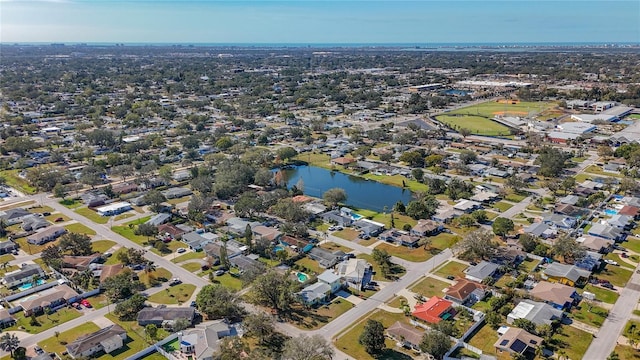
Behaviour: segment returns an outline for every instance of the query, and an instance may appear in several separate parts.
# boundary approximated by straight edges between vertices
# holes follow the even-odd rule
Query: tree
[[[234,336],[230,336],[222,339],[219,344],[219,349],[217,353],[213,357],[214,360],[233,360],[242,359],[248,355],[249,351],[249,347],[240,337]]]
[[[269,213],[273,214],[278,217],[282,218],[289,222],[300,222],[305,221],[308,217],[308,212],[302,208],[301,204],[293,202],[292,198],[285,198],[277,200],[274,205],[269,208]]]
[[[536,324],[531,321],[527,319],[522,318],[514,320],[513,325],[522,329],[530,333],[536,334]]]
[[[640,187],[638,183],[635,179],[627,177],[620,179],[619,187],[618,191],[626,194],[629,193],[633,193],[637,192],[640,188]]]
[[[467,228],[472,226],[475,225],[476,221],[474,217],[472,215],[468,214],[463,214],[456,219],[458,225],[461,227]]]
[[[539,150],[539,154],[534,163],[540,166],[538,173],[543,176],[556,178],[560,176],[562,171],[567,167],[566,161],[571,157],[571,155],[553,147],[546,146]]]
[[[281,161],[285,162],[292,158],[293,158],[298,154],[296,150],[292,147],[284,147],[279,149],[278,149],[276,153],[278,157]]]
[[[67,194],[66,187],[60,183],[56,183],[52,190],[55,197],[59,198],[64,200]]]
[[[458,247],[465,256],[472,259],[486,259],[493,255],[497,246],[492,240],[494,235],[485,229],[478,229],[466,234],[458,244]]]
[[[340,188],[333,188],[328,190],[323,193],[323,200],[330,204],[333,207],[337,205],[339,203],[346,201],[347,197],[347,195],[344,189]]]
[[[102,183],[103,179],[104,171],[96,166],[89,165],[82,170],[81,175],[79,180],[84,184],[91,186],[93,189],[97,185]]]
[[[241,194],[238,199],[234,205],[234,210],[238,216],[243,217],[252,217],[256,212],[260,212],[265,210],[263,207],[262,201],[255,191],[246,191]]]
[[[512,220],[507,218],[499,217],[494,220],[492,227],[493,233],[504,238],[509,232],[514,230],[514,224]]]
[[[11,357],[13,357],[13,353],[20,345],[20,341],[18,337],[16,335],[8,333],[4,333],[0,338],[0,349],[1,349],[6,352],[10,352]]]
[[[527,185],[524,181],[514,174],[514,175],[509,176],[505,181],[505,186],[511,189],[516,192],[520,192],[523,189],[527,187]]]
[[[159,212],[161,203],[165,202],[166,200],[165,196],[159,191],[154,189],[145,194],[142,199],[145,203],[150,205],[151,209],[155,212]]]
[[[407,215],[415,219],[427,219],[435,214],[440,204],[434,195],[428,194],[423,194],[420,199],[410,201],[406,207],[405,211]]]
[[[378,354],[382,352],[385,348],[385,342],[384,327],[382,323],[378,321],[369,319],[365,325],[363,331],[360,335],[358,339],[359,344],[363,345],[367,353],[372,354]]]
[[[424,174],[424,171],[420,168],[416,168],[412,170],[411,173],[414,179],[419,182],[422,182]]]
[[[460,161],[465,165],[470,164],[476,161],[477,159],[477,154],[474,152],[470,150],[462,150],[459,156]]]
[[[320,335],[307,336],[305,335],[299,335],[301,336],[291,338],[285,341],[281,360],[330,360],[333,358],[334,352],[330,344]]]
[[[471,213],[471,215],[475,220],[477,222],[481,224],[486,222],[487,220],[488,222],[488,216],[486,211],[484,210],[476,210]]]
[[[451,346],[451,341],[448,336],[439,331],[433,330],[435,331],[428,331],[424,334],[421,342],[419,346],[422,351],[431,355],[436,359],[442,359]]]
[[[243,321],[243,328],[246,334],[253,337],[257,338],[260,344],[265,344],[267,339],[268,339],[274,334],[276,330],[274,325],[273,318],[263,313],[259,312],[248,315]]]
[[[220,319],[227,319],[236,320],[241,318],[244,313],[244,309],[241,304],[237,294],[222,285],[216,284],[211,285],[207,285],[202,288],[196,297],[196,304],[198,308],[209,320]]]
[[[137,280],[134,280],[133,273],[129,270],[125,270],[125,271],[117,275],[109,277],[103,282],[101,286],[105,291],[106,296],[113,302],[123,299],[126,299],[130,297],[139,290],[143,289],[144,286]]]
[[[614,151],[612,150],[610,146],[605,145],[601,145],[597,147],[597,152],[599,156],[606,158],[608,158],[614,155]]]
[[[618,354],[614,351],[612,352],[611,352],[609,356],[608,355],[607,360],[620,360],[620,358]]]
[[[41,259],[49,266],[55,269],[60,270],[62,267],[62,255],[59,247],[54,245],[50,245],[43,250],[41,254]]]
[[[575,261],[581,259],[585,254],[585,249],[578,244],[574,238],[565,235],[556,240],[556,241],[552,247],[552,252],[558,256],[562,256],[565,261],[568,259]]]
[[[165,183],[169,183],[172,179],[172,177],[173,171],[171,166],[169,165],[165,165],[161,167],[160,168],[158,172],[159,176],[159,177],[165,181]]]
[[[88,256],[94,253],[92,246],[91,239],[88,235],[84,234],[74,233],[65,233],[61,238],[59,245],[61,252],[67,252],[71,255],[76,256]]]
[[[252,292],[253,300],[258,304],[269,307],[275,310],[279,313],[286,313],[290,310],[291,306],[295,301],[295,297],[294,293],[297,285],[287,274],[282,274],[270,270],[254,279]]]
[[[145,332],[151,341],[155,342],[157,337],[158,329],[156,325],[154,324],[149,324],[145,326]]]
[[[571,177],[565,177],[560,184],[561,188],[564,190],[565,194],[569,192],[569,190],[573,190],[574,189],[576,185],[576,181],[575,178]]]
[[[147,238],[148,239],[158,234],[158,230],[157,227],[151,224],[147,223],[141,223],[143,224],[139,224],[135,229],[133,234],[141,236],[146,236]]]
[[[191,326],[193,322],[189,319],[183,318],[178,318],[173,321],[172,327],[172,331],[179,332]]]
[[[463,136],[463,138],[465,138],[470,135],[471,135],[471,130],[467,128],[460,128],[458,131],[461,136]]]
[[[525,252],[532,252],[536,247],[539,243],[534,236],[525,233],[519,235],[519,241]]]

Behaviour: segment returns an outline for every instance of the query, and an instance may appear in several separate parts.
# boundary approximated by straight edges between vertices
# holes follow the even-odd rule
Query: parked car
[[[92,306],[88,300],[84,299],[82,300],[80,301],[82,302],[80,302],[82,306],[84,306],[88,308],[92,308]]]
[[[34,345],[34,350],[36,353],[36,354],[40,355],[44,353],[43,349],[40,347],[36,345],[35,347]]]
[[[452,275],[448,275],[446,278],[449,280],[455,280],[455,277]]]
[[[617,265],[619,264],[616,261],[608,259],[605,259],[604,262],[610,265],[618,266]]]
[[[215,276],[220,276],[224,274],[225,272],[225,270],[221,269],[217,270],[214,273]]]
[[[193,308],[197,307],[196,301],[191,301],[190,306],[191,307],[195,307]]]
[[[628,257],[627,253],[621,253],[620,257],[621,256],[623,258],[628,258]]]
[[[180,284],[181,282],[182,281],[178,278],[172,278],[169,284],[170,286],[174,286]]]
[[[610,283],[603,283],[605,284],[601,284],[601,286],[608,289],[615,290],[615,287]]]
[[[182,253],[186,252],[186,249],[184,248],[179,248],[175,251],[178,253]]]
[[[54,222],[62,222],[65,220],[61,217],[59,217],[55,219]]]
[[[45,216],[49,216],[52,214],[49,212],[43,212],[42,215]]]

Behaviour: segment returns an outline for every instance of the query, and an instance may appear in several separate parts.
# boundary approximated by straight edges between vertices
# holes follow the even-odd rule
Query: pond
[[[304,194],[315,197],[322,198],[323,193],[332,188],[341,188],[345,190],[347,194],[346,205],[380,212],[384,211],[385,205],[389,211],[396,202],[400,200],[406,205],[412,198],[412,194],[409,190],[350,175],[313,166],[299,166],[299,167],[284,169],[283,172],[289,188],[298,183],[299,179],[302,179],[304,185],[303,190]]]

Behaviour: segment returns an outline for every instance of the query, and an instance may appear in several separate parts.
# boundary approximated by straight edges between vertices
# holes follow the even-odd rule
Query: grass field
[[[429,259],[433,256],[430,250],[425,248],[421,246],[416,248],[412,248],[404,246],[398,246],[387,243],[383,243],[375,247],[380,250],[386,250],[390,255],[398,257],[408,261],[416,262],[420,262],[425,261]]]
[[[640,352],[636,349],[630,346],[622,345],[617,345],[614,350],[614,352],[618,354],[620,360],[636,360],[640,359]]]
[[[374,261],[371,255],[365,254],[359,254],[355,257],[362,259],[364,259],[370,264],[371,264],[375,273],[372,279],[379,281],[386,281],[390,280],[386,278],[383,275],[379,264]],[[401,277],[407,271],[403,267],[398,265],[394,264],[390,272],[390,276]]]
[[[500,212],[504,212],[513,207],[513,205],[509,203],[502,201],[501,201],[494,204],[494,208],[500,210]]]
[[[96,252],[100,253],[104,253],[116,244],[114,241],[108,240],[98,240],[92,242],[92,247],[95,253]]]
[[[181,265],[181,267],[190,272],[195,273],[201,270],[202,266],[200,263],[196,262],[192,262]]]
[[[145,336],[143,327],[137,324],[137,321],[121,321],[112,312],[104,316],[115,323],[119,325],[127,332],[128,338],[125,342],[125,345],[121,348],[109,354],[105,354],[98,359],[102,360],[108,360],[125,359],[134,354],[142,350],[150,345]],[[159,329],[157,337],[162,338],[166,337],[167,333],[165,329]]]
[[[447,112],[447,114],[456,114],[475,115],[487,117],[491,117],[497,115],[501,115],[508,114],[524,116],[530,113],[538,113],[556,106],[554,103],[544,102],[527,102],[521,101],[515,104],[507,104],[503,102],[490,101],[474,105]]]
[[[604,270],[598,273],[593,274],[599,279],[604,279],[610,281],[614,285],[620,287],[624,287],[627,282],[632,275],[632,271],[619,266],[615,266],[607,265]]]
[[[437,275],[445,278],[450,275],[462,278],[464,275],[463,271],[469,267],[464,264],[455,261],[451,261],[437,269],[435,273]]]
[[[51,337],[38,343],[38,344],[44,351],[49,353],[54,352],[60,354],[66,350],[64,343],[70,343],[74,341],[79,337],[84,334],[89,334],[101,329],[99,326],[92,322],[88,322],[78,326],[72,329],[62,332],[56,337]]]
[[[590,306],[587,304],[582,304],[578,307],[574,307],[571,311],[570,317],[583,323],[597,327],[601,326],[605,319],[606,318],[600,314],[606,314],[606,310],[600,307],[594,306]]]
[[[640,114],[631,114],[624,118],[627,119],[631,119],[640,120]]]
[[[179,263],[183,261],[195,259],[203,259],[206,257],[206,253],[203,251],[196,252],[194,251],[190,251],[171,260],[174,263]]]
[[[83,204],[81,201],[72,199],[64,199],[66,200],[61,200],[59,203],[66,207],[70,209],[74,209],[79,207],[83,205]]]
[[[83,208],[79,208],[75,210],[75,212],[83,216],[96,223],[101,224],[105,224],[109,221],[109,217],[99,215],[97,212],[91,209],[84,207]]]
[[[29,184],[27,180],[22,178],[18,176],[19,170],[5,170],[0,172],[0,176],[6,179],[6,184],[24,193],[29,194],[36,194],[36,189]]]
[[[498,340],[499,336],[496,331],[489,326],[490,325],[485,324],[473,333],[468,341],[469,344],[476,347],[480,349],[485,353],[496,356],[496,349],[493,344]]]
[[[354,307],[354,305],[348,301],[340,298],[337,298],[329,304],[317,308],[305,309],[301,309],[293,314],[294,319],[290,322],[295,326],[301,329],[308,330],[313,330],[322,327],[331,321]]]
[[[92,229],[91,229],[84,225],[79,223],[74,223],[64,226],[64,227],[68,232],[84,234],[89,235],[96,235],[96,232]]]
[[[394,350],[395,342],[389,339],[386,340],[387,349],[381,354],[376,357],[373,357],[365,351],[364,347],[358,343],[358,339],[364,328],[366,320],[370,319],[380,321],[386,329],[398,321],[409,323],[404,314],[389,313],[379,310],[358,321],[352,328],[340,334],[335,342],[335,346],[340,350],[359,360],[369,360],[373,359],[384,360],[409,360],[413,357]]]
[[[148,300],[154,303],[171,305],[174,304],[181,304],[185,302],[190,299],[192,295],[195,290],[195,285],[182,283],[178,285],[168,287],[163,291],[158,292],[150,296]]]
[[[79,317],[83,314],[74,309],[63,308],[50,315],[41,315],[37,317],[38,326],[32,326],[30,317],[25,318],[24,312],[19,312],[15,314],[16,324],[3,330],[18,330],[21,326],[25,332],[32,334],[39,333],[52,328]]]
[[[568,326],[561,326],[562,333],[557,333],[552,337],[552,341],[557,343],[556,347],[564,351],[569,359],[582,359],[584,354],[589,346],[593,339],[592,335],[584,331]]]
[[[214,283],[218,283],[227,288],[236,291],[241,290],[243,286],[241,279],[238,278],[230,275],[229,273],[226,273],[220,276],[216,276],[214,280]]]
[[[432,277],[426,277],[418,282],[409,289],[410,290],[425,297],[440,296],[440,297],[444,296],[442,290],[450,286],[450,284],[434,278]]]
[[[172,273],[169,271],[163,268],[157,268],[157,269],[148,273],[146,271],[142,271],[138,274],[140,282],[146,285],[147,286],[151,286],[150,281],[150,277],[157,279],[162,278],[166,279],[170,279],[172,277]]]
[[[510,135],[510,131],[507,127],[492,120],[486,117],[471,115],[440,115],[436,117],[436,119],[454,129],[458,130],[462,128],[468,129],[472,134],[483,135]]]

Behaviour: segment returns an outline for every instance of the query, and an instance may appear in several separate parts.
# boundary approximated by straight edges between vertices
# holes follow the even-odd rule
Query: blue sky
[[[563,1],[517,0],[489,1],[480,0],[414,1],[312,1],[308,0],[286,1],[183,1],[153,0],[122,1],[100,0],[0,0],[0,42],[92,42],[159,43],[434,43],[461,42],[467,43],[562,42],[640,42],[640,0]]]

